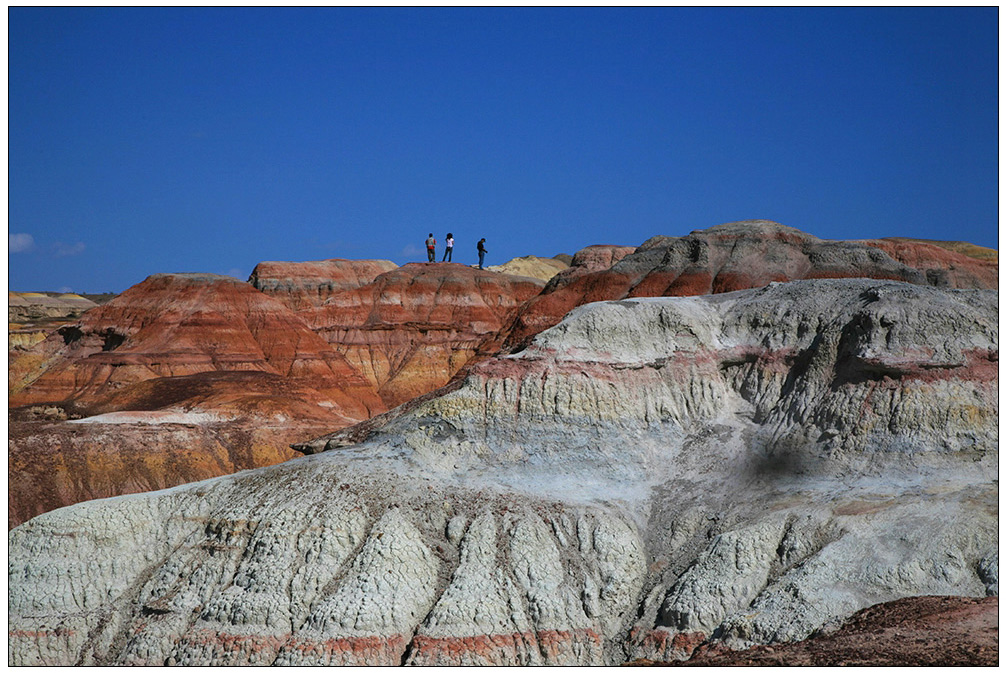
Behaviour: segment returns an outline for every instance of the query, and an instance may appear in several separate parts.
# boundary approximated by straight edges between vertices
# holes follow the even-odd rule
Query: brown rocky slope
[[[715,666],[996,666],[999,662],[998,635],[998,596],[983,598],[940,596],[909,597],[875,605],[858,612],[838,628],[831,628],[800,642],[758,646],[745,650],[732,650],[719,646],[701,646],[690,659],[682,662],[655,662],[641,659],[629,665]]]
[[[298,262],[260,262],[254,269],[248,281],[254,287],[278,299],[295,311],[320,305],[336,293],[366,285],[382,274],[397,268],[396,264],[387,260],[362,260],[331,259],[320,261]]]
[[[296,455],[289,445],[362,420],[446,383],[489,338],[495,338],[519,305],[539,291],[544,282],[469,268],[458,264],[412,264],[397,270],[391,262],[329,260],[315,263],[262,263],[251,277],[263,290],[227,277],[202,274],[161,274],[153,276],[24,353],[11,370],[11,414],[9,522],[13,526],[41,512],[82,500],[166,487],[287,460]]]

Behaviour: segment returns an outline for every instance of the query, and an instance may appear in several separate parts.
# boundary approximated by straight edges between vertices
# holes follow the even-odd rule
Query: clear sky
[[[763,217],[832,239],[908,236],[998,245],[998,8],[647,8],[641,9],[9,8],[9,286],[11,290],[121,291],[154,273],[200,271],[245,277],[264,260],[306,261],[338,257],[425,261],[424,238],[455,233],[455,262],[476,263],[475,241],[485,236],[489,264],[528,254],[549,256],[600,243],[636,245],[654,235],[679,235],[729,221]]]

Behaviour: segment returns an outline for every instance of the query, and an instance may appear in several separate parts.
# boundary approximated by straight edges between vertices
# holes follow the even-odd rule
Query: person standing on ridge
[[[453,235],[452,233],[448,233],[445,239],[445,249],[444,256],[442,261],[452,261],[452,253],[454,241]]]
[[[428,253],[428,262],[435,262],[435,252],[436,240],[431,232],[426,240],[426,245]]]
[[[487,251],[484,245],[486,238],[481,238],[477,245],[477,248],[479,256],[479,269],[483,269],[484,258]]]

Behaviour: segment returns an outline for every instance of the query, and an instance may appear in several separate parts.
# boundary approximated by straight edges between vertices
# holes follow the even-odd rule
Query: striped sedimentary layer
[[[558,323],[570,309],[589,302],[651,296],[687,296],[726,292],[760,287],[772,282],[822,278],[860,278],[891,279],[916,284],[959,289],[996,289],[998,285],[998,265],[996,257],[980,256],[965,245],[902,239],[839,241],[820,239],[797,229],[766,220],[729,223],[691,232],[688,236],[654,236],[635,249],[595,246],[578,252],[570,268],[552,278],[541,294],[524,306],[511,327],[505,341],[508,348],[526,344],[535,334]]]
[[[706,297],[625,300],[580,307],[518,354],[486,360],[450,389],[369,425],[360,443],[346,445],[346,432],[302,445],[311,455],[282,464],[154,493],[88,502],[35,517],[9,534],[11,664],[613,664],[636,658],[678,660],[708,640],[734,647],[801,639],[872,604],[912,595],[981,595],[998,592],[997,487],[998,294],[990,291],[951,291],[888,281],[819,279]]]

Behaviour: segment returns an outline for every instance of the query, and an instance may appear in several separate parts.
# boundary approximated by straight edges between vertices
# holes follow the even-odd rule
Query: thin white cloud
[[[74,256],[83,253],[85,249],[85,243],[79,242],[69,245],[57,241],[54,246],[54,256],[59,257]]]
[[[409,244],[402,250],[400,254],[407,257],[418,256],[425,251],[412,244]]]
[[[24,233],[18,233],[14,234],[9,234],[9,249],[10,253],[15,253],[28,252],[34,248],[34,239],[30,234]]]

